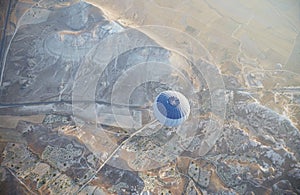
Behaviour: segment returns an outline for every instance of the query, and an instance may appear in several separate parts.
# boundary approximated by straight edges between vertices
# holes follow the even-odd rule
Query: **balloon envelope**
[[[182,94],[176,91],[166,91],[162,92],[157,96],[153,105],[154,114],[157,119],[165,126],[174,127],[178,126],[188,118],[190,111],[190,106],[188,101],[186,97]]]

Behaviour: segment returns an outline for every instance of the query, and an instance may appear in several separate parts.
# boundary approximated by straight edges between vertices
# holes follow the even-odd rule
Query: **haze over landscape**
[[[251,1],[235,0],[220,1],[214,0],[58,0],[8,0],[0,2],[0,23],[1,29],[0,56],[0,194],[213,194],[300,194],[300,187],[300,0],[255,0]],[[187,117],[172,127],[167,125],[153,109],[155,98],[166,91],[178,91],[186,97],[189,107]],[[184,107],[178,108],[184,115]]]

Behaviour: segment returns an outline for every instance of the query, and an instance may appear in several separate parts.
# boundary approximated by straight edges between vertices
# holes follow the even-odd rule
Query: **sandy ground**
[[[0,192],[61,194],[66,192],[86,194],[152,193],[156,194],[235,193],[244,194],[299,193],[300,123],[300,35],[300,2],[296,0],[257,0],[249,1],[229,0],[222,2],[215,0],[131,0],[41,1],[21,0],[16,5],[14,1],[7,25],[3,19],[5,12],[1,12],[2,37],[6,50],[2,50],[0,84],[0,163]],[[174,129],[166,129],[153,118],[151,107],[155,95],[170,88],[180,91],[187,96],[192,107],[191,115],[184,125]],[[48,171],[37,171],[42,167]],[[8,5],[2,4],[3,9]]]

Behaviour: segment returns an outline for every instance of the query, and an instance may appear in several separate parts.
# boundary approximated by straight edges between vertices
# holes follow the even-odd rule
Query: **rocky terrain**
[[[1,46],[0,105],[0,194],[206,194],[300,194],[300,115],[299,22],[300,5],[298,1],[286,1],[270,0],[246,2],[231,0],[226,4],[215,1],[177,1],[161,0],[147,1],[133,0],[129,1],[19,0],[1,4]],[[178,90],[187,97],[191,106],[191,114],[187,121],[177,128],[165,128],[155,119],[152,109],[152,103],[157,95],[164,90]]]

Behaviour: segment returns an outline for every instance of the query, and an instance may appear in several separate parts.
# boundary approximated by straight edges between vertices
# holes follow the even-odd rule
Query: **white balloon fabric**
[[[157,96],[153,105],[154,114],[157,119],[165,126],[170,127],[174,127],[178,126],[184,122],[188,117],[190,113],[190,106],[188,101],[186,97],[182,94],[176,91],[166,91],[162,92]]]

